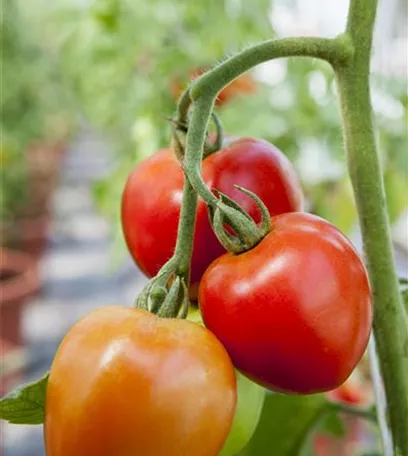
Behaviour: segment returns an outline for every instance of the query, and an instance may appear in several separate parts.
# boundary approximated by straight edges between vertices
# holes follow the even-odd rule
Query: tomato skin
[[[230,430],[236,403],[236,380],[233,366],[224,348],[209,331],[193,322],[171,319],[161,319],[141,310],[122,307],[105,307],[90,314],[80,321],[68,332],[58,350],[51,369],[47,388],[45,422],[46,456],[191,456],[217,456]]]
[[[127,180],[122,197],[122,225],[126,243],[135,262],[148,277],[153,277],[164,263],[171,257],[176,243],[178,222],[181,208],[183,177],[183,173],[179,163],[170,149],[160,151],[137,166]],[[277,149],[266,141],[250,138],[244,138],[233,141],[222,149],[204,160],[202,169],[203,179],[209,188],[217,189],[231,197],[245,208],[257,222],[261,218],[253,200],[232,186],[238,184],[256,193],[263,201],[272,215],[287,212],[303,210],[303,195],[295,172],[289,160]],[[204,202],[200,200],[198,204],[192,263],[190,295],[192,299],[197,299],[197,287],[204,272],[211,262],[225,252],[212,230]]]
[[[171,258],[174,249],[177,236],[178,220],[181,207],[183,180],[183,174],[179,163],[176,157],[170,149],[163,149],[138,165],[131,173],[126,183],[122,197],[121,215],[123,232],[129,251],[137,265],[146,276],[153,277],[167,260]]]
[[[272,230],[254,249],[238,255],[225,254],[210,265],[202,279],[199,292],[199,303],[205,324],[225,346],[236,368],[253,380],[266,387],[281,392],[306,394],[326,391],[336,388],[347,379],[365,351],[371,329],[372,317],[371,293],[366,270],[359,256],[348,239],[332,225],[324,220],[306,213],[290,213],[272,218]]]

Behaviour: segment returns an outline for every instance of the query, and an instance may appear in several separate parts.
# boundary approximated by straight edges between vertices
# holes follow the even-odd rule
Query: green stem
[[[377,4],[377,0],[351,0],[347,29],[347,33],[355,49],[353,57],[348,65],[335,65],[343,118],[344,134],[349,170],[357,205],[374,300],[374,333],[385,389],[394,444],[403,455],[408,455],[408,326],[399,289],[394,260],[383,183],[373,129],[369,87],[369,69],[373,30]]]
[[[208,204],[214,208],[217,204],[218,200],[207,187],[201,177],[201,166],[205,137],[215,98],[216,93],[213,97],[203,97],[193,103],[191,117],[187,134],[186,151],[184,161],[184,170],[193,188],[204,200]]]
[[[186,176],[185,175],[183,189],[183,197],[178,229],[177,239],[174,256],[177,260],[177,273],[184,278],[186,284],[189,284],[190,266],[189,267],[192,253],[196,215],[197,201],[197,195]]]
[[[352,50],[347,40],[344,36],[340,36],[334,39],[330,39],[314,37],[305,37],[287,38],[276,40],[269,40],[248,48],[240,53],[227,59],[212,70],[204,74],[192,84],[190,91],[190,95],[193,100],[204,97],[209,98],[215,97],[223,88],[236,78],[246,71],[259,64],[276,58],[300,56],[301,57],[311,57],[325,60],[334,65],[345,63],[351,58]]]
[[[177,106],[177,115],[178,119],[177,120],[183,123],[187,124],[188,122],[188,111],[192,101],[190,97],[190,90],[188,89],[183,92],[178,101]]]
[[[343,403],[334,403],[330,405],[330,410],[336,412],[340,412],[360,418],[371,422],[377,425],[377,419],[375,411],[368,409],[364,409],[353,407]]]

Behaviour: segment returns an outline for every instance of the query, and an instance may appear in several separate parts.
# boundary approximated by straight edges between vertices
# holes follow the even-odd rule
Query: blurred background
[[[49,368],[56,349],[66,330],[87,311],[108,304],[130,304],[146,281],[127,254],[119,223],[120,196],[128,173],[138,162],[169,142],[170,127],[166,117],[173,115],[176,98],[194,74],[209,68],[224,56],[267,38],[291,35],[312,35],[333,36],[344,30],[348,1],[300,0],[103,0],[3,0],[1,22],[1,207],[0,218],[1,246],[0,319],[1,395],[20,382],[34,380]],[[309,210],[332,221],[361,248],[351,187],[347,174],[333,73],[327,64],[313,59],[279,60],[259,66],[224,91],[216,108],[227,132],[239,136],[258,136],[273,142],[292,160],[300,175],[308,201]],[[407,7],[406,0],[380,0],[372,66],[372,100],[399,275],[408,276],[408,262]],[[318,405],[313,397],[286,402],[285,408],[272,396],[267,401],[258,430],[242,456],[272,455],[278,437],[288,442],[298,437]],[[310,454],[329,455],[378,454],[378,436],[359,422],[347,423],[341,433],[333,423],[322,429]],[[5,456],[44,456],[41,426],[14,426],[1,423],[1,454]],[[367,400],[372,391],[365,362],[349,384],[357,402]]]

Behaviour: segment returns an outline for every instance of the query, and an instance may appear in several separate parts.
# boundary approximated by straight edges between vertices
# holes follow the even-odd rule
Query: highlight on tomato
[[[199,292],[199,304],[205,324],[225,346],[236,368],[251,379],[272,390],[288,393],[308,394],[331,390],[341,385],[349,376],[363,355],[369,339],[372,320],[372,305],[371,292],[366,270],[360,257],[348,239],[330,223],[318,217],[304,213],[287,213],[272,218],[272,230],[260,243],[250,250],[237,255],[228,253],[215,260],[206,271],[201,282]]]
[[[211,332],[194,322],[177,319],[162,319],[142,310],[123,307],[105,307],[88,314],[67,333],[58,350],[51,368],[46,394],[45,427],[46,456],[126,456],[133,455],[166,456],[213,456],[219,454],[229,433],[236,408],[236,379],[234,369],[224,348]]]
[[[183,180],[183,171],[174,153],[169,148],[158,152],[138,165],[131,173],[126,183],[122,198],[121,220],[124,236],[130,253],[142,272],[149,277],[153,277],[167,260],[172,256],[176,242],[178,224],[181,207]],[[264,140],[252,138],[243,138],[234,140],[217,152],[204,159],[202,167],[203,178],[209,189],[216,189],[229,196],[242,206],[256,222],[260,222],[260,215],[256,205],[252,199],[235,188],[235,183],[257,194],[264,202],[271,215],[303,210],[303,194],[295,170],[286,156],[273,145]],[[209,264],[225,252],[212,230],[209,219],[206,206],[203,201],[199,200],[197,213],[191,269],[190,298],[196,300],[199,281]]]

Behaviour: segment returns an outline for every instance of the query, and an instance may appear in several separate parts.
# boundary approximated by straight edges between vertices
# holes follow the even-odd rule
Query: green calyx
[[[186,318],[188,313],[189,306],[188,289],[184,278],[177,274],[173,269],[167,266],[172,263],[168,262],[158,275],[149,282],[137,299],[135,303],[135,307],[145,310],[164,318]]]
[[[261,215],[261,222],[257,225],[242,207],[226,195],[218,191],[214,191],[218,198],[215,206],[209,205],[209,215],[213,230],[220,242],[226,250],[236,254],[244,252],[252,248],[256,245],[268,234],[271,229],[271,219],[267,208],[260,198],[252,192],[235,184],[235,188],[247,195],[254,200]]]

